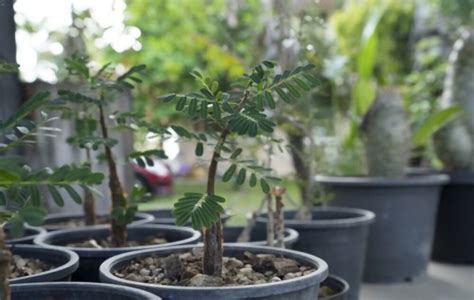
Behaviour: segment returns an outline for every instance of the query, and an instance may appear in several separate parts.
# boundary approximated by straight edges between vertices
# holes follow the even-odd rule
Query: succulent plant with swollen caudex
[[[442,103],[444,107],[455,105],[459,106],[461,111],[461,116],[437,132],[434,137],[434,143],[436,152],[438,156],[442,161],[446,169],[453,171],[458,170],[467,170],[474,171],[474,29],[468,30],[466,29],[462,34],[461,38],[455,43],[449,58],[448,67],[443,90]]]
[[[364,137],[365,146],[368,171],[368,176],[393,178],[405,176],[405,169],[408,165],[411,148],[411,137],[409,121],[403,106],[401,97],[395,88],[379,88],[375,99],[364,119],[362,126]]]
[[[175,203],[174,214],[178,225],[184,225],[191,217],[193,228],[203,230],[204,242],[203,271],[205,275],[216,276],[221,276],[222,270],[223,248],[222,224],[220,220],[220,213],[224,211],[221,205],[225,199],[215,193],[215,182],[217,169],[219,162],[224,161],[231,163],[223,177],[223,181],[228,181],[235,177],[236,184],[243,185],[247,179],[250,187],[259,185],[264,193],[270,193],[270,183],[279,179],[271,176],[271,170],[252,160],[239,158],[243,151],[238,145],[238,139],[230,141],[231,136],[246,136],[254,139],[257,135],[270,134],[275,126],[265,109],[274,109],[279,102],[285,102],[291,105],[293,101],[301,96],[302,92],[308,91],[317,84],[317,80],[310,72],[312,65],[305,66],[273,76],[274,63],[268,61],[264,61],[242,77],[230,92],[220,90],[218,82],[204,77],[198,72],[194,71],[192,75],[199,81],[202,87],[199,91],[185,94],[169,94],[160,98],[165,102],[176,101],[176,110],[186,114],[193,119],[205,124],[206,132],[196,133],[190,132],[181,126],[170,126],[178,135],[184,138],[195,140],[197,144],[195,154],[200,157],[203,153],[204,143],[212,145],[212,156],[209,166],[206,192],[199,192],[187,193]],[[231,145],[237,144],[237,149],[233,152]]]

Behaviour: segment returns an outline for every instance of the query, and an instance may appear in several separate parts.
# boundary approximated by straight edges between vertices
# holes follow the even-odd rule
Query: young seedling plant
[[[114,70],[110,68],[110,64],[105,65],[95,72],[91,66],[86,56],[74,55],[65,61],[70,75],[78,77],[84,84],[81,91],[60,90],[58,94],[63,101],[83,107],[87,105],[88,111],[79,116],[80,122],[76,124],[77,136],[73,138],[75,143],[87,151],[96,150],[103,148],[104,152],[102,156],[107,163],[109,174],[108,183],[112,204],[111,219],[111,243],[113,247],[125,247],[127,240],[127,224],[133,221],[137,208],[136,203],[144,194],[145,190],[135,187],[129,197],[124,193],[123,186],[118,175],[116,158],[111,150],[119,141],[110,136],[110,128],[131,130],[133,132],[143,129],[158,134],[164,134],[160,129],[154,128],[144,121],[142,114],[131,112],[114,112],[109,116],[106,111],[112,103],[118,100],[118,96],[134,88],[134,84],[141,82],[140,75],[146,70],[144,65],[134,66],[120,76],[116,76]],[[136,161],[140,166],[153,165],[152,157],[166,158],[163,150],[149,150],[144,152],[137,151],[130,153],[127,158]],[[69,105],[64,108],[70,112],[75,108]],[[90,213],[94,213],[91,209]]]
[[[51,197],[58,206],[64,206],[64,199],[60,191],[65,191],[75,202],[81,199],[73,186],[80,185],[84,187],[102,183],[103,175],[99,173],[92,173],[88,167],[79,167],[66,165],[58,168],[44,168],[40,170],[34,170],[26,164],[23,157],[11,154],[13,150],[21,146],[26,146],[35,142],[36,136],[41,130],[42,134],[50,135],[57,130],[47,126],[52,120],[46,113],[42,112],[40,120],[36,122],[26,119],[32,112],[38,109],[43,109],[52,104],[48,92],[39,92],[17,110],[14,114],[5,120],[0,120],[0,251],[0,300],[10,300],[10,292],[8,283],[11,254],[5,246],[5,238],[4,225],[9,223],[12,235],[21,235],[24,223],[40,226],[46,213],[42,207],[43,197],[40,188],[45,187]],[[16,72],[18,67],[0,61],[0,74]]]
[[[218,82],[206,77],[194,70],[192,74],[202,86],[199,91],[182,94],[171,93],[160,97],[163,101],[168,102],[175,101],[177,111],[205,124],[205,131],[197,133],[191,132],[180,126],[170,126],[179,136],[196,141],[195,155],[199,156],[203,155],[205,144],[212,147],[212,155],[208,170],[207,187],[205,193],[197,192],[187,193],[175,203],[173,211],[177,225],[183,225],[191,218],[193,228],[202,230],[204,238],[203,271],[205,275],[214,276],[221,276],[222,270],[223,248],[223,231],[220,215],[223,211],[222,205],[225,201],[224,197],[216,194],[215,185],[218,166],[221,161],[230,163],[222,178],[223,182],[229,182],[233,177],[238,185],[242,185],[247,181],[250,187],[260,186],[264,193],[270,193],[271,189],[270,184],[278,182],[278,178],[271,176],[272,169],[263,166],[254,160],[241,158],[244,145],[238,146],[241,137],[255,138],[260,135],[270,134],[274,129],[275,125],[271,120],[271,110],[282,102],[291,105],[303,92],[308,91],[317,84],[317,80],[310,72],[312,65],[301,66],[289,71],[273,76],[275,64],[269,61],[264,61],[251,70],[250,74],[244,74],[234,85],[231,91],[224,91],[220,89]],[[232,151],[232,146],[237,149]]]

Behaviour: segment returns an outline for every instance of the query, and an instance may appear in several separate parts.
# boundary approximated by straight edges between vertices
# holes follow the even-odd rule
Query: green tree
[[[198,229],[203,229],[204,237],[204,247],[203,270],[206,275],[221,276],[223,248],[222,224],[220,220],[220,214],[223,210],[221,205],[226,199],[215,194],[215,183],[218,164],[222,161],[227,161],[231,164],[221,179],[226,182],[235,177],[236,183],[240,186],[247,181],[251,187],[259,185],[264,193],[270,193],[270,182],[279,180],[271,175],[271,170],[252,160],[239,158],[244,149],[238,148],[233,151],[230,141],[232,137],[245,136],[254,138],[258,135],[271,133],[275,125],[270,119],[269,115],[264,112],[265,108],[274,109],[278,102],[292,103],[304,92],[308,90],[318,82],[309,72],[313,66],[309,65],[279,74],[271,77],[274,64],[268,61],[264,61],[242,77],[230,92],[221,88],[218,82],[202,75],[196,71],[192,73],[202,87],[199,91],[183,94],[169,94],[162,97],[165,102],[175,101],[176,110],[205,123],[206,132],[197,133],[191,132],[180,126],[171,126],[179,136],[197,141],[195,154],[200,157],[204,151],[204,143],[212,144],[213,153],[209,166],[206,193],[197,192],[187,193],[175,203],[174,214],[178,225],[184,225],[191,217],[193,228]],[[238,143],[236,138],[232,143]]]

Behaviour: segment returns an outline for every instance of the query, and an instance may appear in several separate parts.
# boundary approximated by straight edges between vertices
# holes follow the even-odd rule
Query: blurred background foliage
[[[318,71],[319,87],[290,110],[279,110],[280,128],[292,145],[300,145],[297,150],[314,163],[313,173],[348,174],[360,174],[364,172],[363,147],[356,133],[377,85],[393,85],[401,91],[413,131],[421,127],[438,109],[443,87],[447,58],[461,27],[473,27],[474,0],[303,0],[286,1],[278,0],[179,0],[137,1],[127,0],[79,1],[71,0],[63,7],[64,23],[51,25],[47,17],[31,17],[33,0],[16,0],[20,70],[26,82],[38,79],[54,82],[65,78],[61,71],[63,58],[77,51],[87,52],[98,65],[111,61],[118,64],[118,70],[142,63],[147,65],[147,75],[135,94],[134,108],[145,113],[149,120],[163,124],[177,118],[172,107],[157,105],[156,98],[167,91],[191,91],[196,87],[194,79],[188,74],[195,69],[218,80],[221,87],[230,88],[229,83],[247,69],[265,58],[287,64],[287,55],[297,57],[291,63],[314,63]],[[413,166],[440,166],[432,150],[431,141],[413,145]],[[367,33],[372,25],[377,45],[366,53]],[[354,88],[361,79],[366,80],[361,89],[354,93]],[[346,143],[348,132],[356,136],[351,143]],[[43,47],[35,46],[41,37]],[[35,52],[37,59],[28,61]]]

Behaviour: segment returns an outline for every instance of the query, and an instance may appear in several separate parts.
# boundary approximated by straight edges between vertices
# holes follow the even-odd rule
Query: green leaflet
[[[225,199],[219,196],[196,193],[185,193],[184,197],[178,199],[174,206],[173,214],[176,219],[176,224],[180,226],[185,225],[191,217],[191,219],[193,228],[197,230],[209,227],[219,219],[219,214],[224,211],[220,203],[225,202]]]

